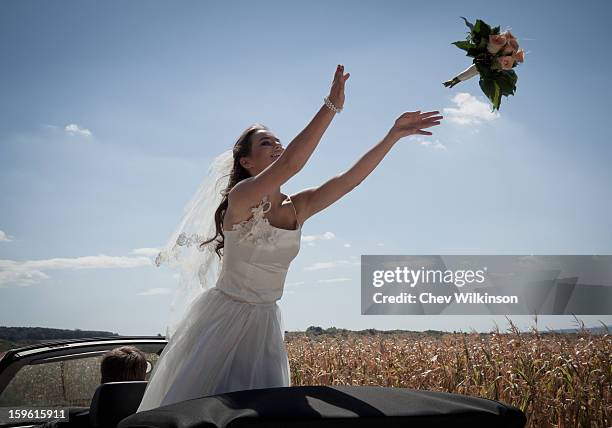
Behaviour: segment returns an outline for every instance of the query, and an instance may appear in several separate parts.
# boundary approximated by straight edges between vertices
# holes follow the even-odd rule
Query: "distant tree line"
[[[40,341],[44,341],[66,339],[72,339],[96,337],[118,336],[117,333],[102,331],[94,331],[77,329],[73,330],[36,327],[10,327],[0,326],[0,341],[13,342]]]
[[[471,333],[463,331],[451,331],[428,330],[422,331],[400,330],[386,330],[368,329],[356,331],[333,327],[325,329],[319,326],[309,326],[305,332],[307,336],[336,335],[345,336],[349,334],[362,335],[407,334],[413,334],[419,336],[425,335],[438,337],[447,334],[461,334],[465,335],[472,334],[477,334],[481,336],[488,336],[495,331],[485,332],[478,332],[472,328]],[[582,326],[579,328],[550,330],[540,332],[540,334],[575,334],[579,333],[602,334],[610,334],[611,327],[602,323],[602,327],[597,326],[586,328]],[[286,331],[289,336],[303,334],[300,332],[292,332]],[[531,331],[524,331],[520,333],[529,336]]]
[[[411,333],[431,335],[441,335],[446,334],[446,332],[434,330],[427,330],[422,332],[418,331],[400,330],[386,330],[368,329],[356,331],[333,327],[325,329],[319,326],[309,326],[305,332],[307,336],[317,336],[325,334],[332,335],[345,335],[349,334],[368,335]]]

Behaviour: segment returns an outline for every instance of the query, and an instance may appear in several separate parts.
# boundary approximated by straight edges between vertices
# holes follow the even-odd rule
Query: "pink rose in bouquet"
[[[517,51],[519,47],[518,43],[516,39],[507,39],[507,43],[503,50],[502,54],[512,54]]]
[[[487,45],[487,49],[489,53],[494,54],[498,53],[502,48],[506,45],[507,41],[506,37],[502,35],[489,35],[489,40]]]
[[[500,34],[503,35],[508,40],[514,39],[515,41],[516,39],[513,35],[509,30],[507,30]]]
[[[515,59],[511,56],[498,56],[497,59],[499,66],[504,70],[509,70],[513,68],[514,63]]]
[[[519,63],[523,63],[524,61],[524,53],[523,49],[520,49],[514,53],[513,56],[515,60]]]

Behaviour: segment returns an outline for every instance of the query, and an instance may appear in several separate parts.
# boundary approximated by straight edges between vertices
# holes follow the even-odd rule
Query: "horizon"
[[[427,333],[432,332],[450,334],[470,334],[474,333],[481,334],[490,334],[497,333],[497,330],[481,331],[477,331],[473,329],[469,331],[457,330],[440,330],[436,329],[418,330],[394,329],[384,329],[368,328],[357,330],[338,328],[334,326],[326,328],[316,325],[312,325],[303,330],[284,330],[284,333],[305,333],[311,329],[321,329],[324,334],[328,334],[327,330],[336,330],[340,332],[346,331],[356,333],[371,331],[386,333],[396,332],[417,333]],[[86,330],[77,328],[73,329],[63,329],[51,327],[31,326],[8,326],[0,325],[0,329],[5,328],[41,329],[63,331],[90,333],[107,333],[122,337],[135,336],[133,335],[123,335],[117,332],[101,330]],[[538,333],[557,332],[569,331],[570,333],[579,332],[583,329],[579,326],[576,327],[552,329],[548,328],[545,329],[537,328]],[[586,331],[598,330],[602,331],[612,329],[612,324],[609,325],[600,323],[600,325],[588,326],[583,326]],[[512,325],[508,323],[508,327],[499,329],[499,334],[512,334]],[[533,332],[535,325],[525,329],[518,329],[522,333],[528,333]],[[140,335],[144,337],[152,337],[165,336],[164,332],[151,335]],[[46,340],[44,339],[30,339],[33,340]],[[56,339],[47,339],[50,341]],[[88,338],[86,336],[81,338]]]

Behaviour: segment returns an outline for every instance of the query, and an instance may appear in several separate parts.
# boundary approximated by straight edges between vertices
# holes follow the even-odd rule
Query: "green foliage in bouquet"
[[[505,96],[514,95],[518,78],[517,74],[512,70],[506,70],[498,69],[494,63],[496,55],[492,54],[487,50],[487,46],[490,35],[500,35],[500,26],[491,28],[488,24],[478,18],[473,25],[464,16],[462,18],[470,30],[465,40],[458,41],[451,43],[466,52],[466,56],[473,57],[473,63],[476,67],[480,75],[479,85],[484,93],[493,104],[493,109],[499,110],[501,102],[501,95]]]

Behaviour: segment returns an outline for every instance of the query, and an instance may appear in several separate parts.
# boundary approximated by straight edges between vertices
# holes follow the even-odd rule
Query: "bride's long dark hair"
[[[201,243],[200,248],[211,242],[216,241],[215,250],[219,258],[222,258],[224,245],[223,223],[226,211],[228,207],[228,195],[232,188],[239,182],[251,176],[249,172],[240,164],[240,157],[251,156],[252,142],[252,136],[256,131],[261,130],[269,131],[269,128],[256,122],[244,130],[234,145],[233,150],[233,165],[227,187],[222,192],[223,198],[219,206],[215,212],[215,223],[216,231],[215,236],[208,240]]]

